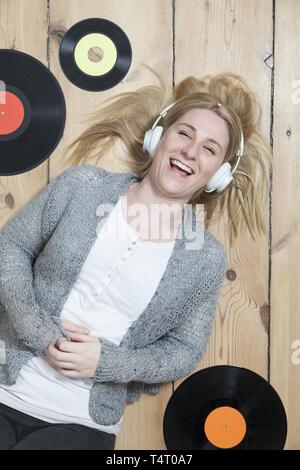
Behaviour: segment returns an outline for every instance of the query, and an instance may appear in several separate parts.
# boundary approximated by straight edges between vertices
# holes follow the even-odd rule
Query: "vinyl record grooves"
[[[100,18],[88,18],[73,25],[65,34],[60,45],[59,58],[62,69],[69,80],[75,85],[82,89],[90,91],[102,91],[111,88],[120,82],[127,73],[130,67],[132,58],[132,49],[128,38],[122,29],[114,23],[106,19]]]
[[[0,99],[0,175],[5,176],[19,174],[31,170],[47,159],[57,146],[63,134],[66,116],[66,109],[64,96],[59,84],[54,76],[40,61],[29,55],[19,51],[7,49],[0,49],[0,61],[1,67],[0,78],[1,82]]]
[[[284,448],[287,432],[287,420],[283,405],[276,391],[266,380],[254,372],[244,368],[229,366],[215,366],[197,372],[182,382],[171,397],[165,410],[163,428],[166,447],[173,450],[280,450]]]

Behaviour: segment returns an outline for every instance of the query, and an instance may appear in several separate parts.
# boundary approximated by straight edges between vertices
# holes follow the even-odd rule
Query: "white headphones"
[[[244,138],[242,132],[241,137],[240,147],[236,155],[237,161],[232,171],[231,166],[229,162],[223,163],[206,185],[204,191],[209,193],[213,191],[221,192],[231,183],[233,179],[233,175],[238,165],[240,159],[243,154],[244,146]],[[161,111],[158,117],[154,123],[151,129],[147,130],[144,137],[143,150],[147,152],[150,156],[150,157],[154,158],[156,148],[159,142],[163,132],[163,126],[157,126],[158,121],[166,115],[168,111],[175,103],[175,101]],[[218,103],[218,107],[222,104]]]

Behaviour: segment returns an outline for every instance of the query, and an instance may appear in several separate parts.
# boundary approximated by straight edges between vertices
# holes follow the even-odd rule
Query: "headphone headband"
[[[241,132],[241,140],[239,149],[236,155],[238,157],[235,165],[231,172],[232,176],[235,171],[237,167],[241,157],[243,155],[244,145],[244,141],[243,132]]]
[[[160,112],[158,117],[154,123],[151,129],[154,129],[161,118],[163,118],[167,113],[170,108],[173,107],[176,102],[172,102],[171,104],[166,107]]]

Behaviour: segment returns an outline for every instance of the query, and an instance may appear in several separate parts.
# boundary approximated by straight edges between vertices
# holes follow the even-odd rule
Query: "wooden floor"
[[[87,126],[85,113],[93,111],[109,96],[154,82],[152,75],[140,66],[142,62],[148,63],[164,74],[173,85],[189,74],[197,76],[231,70],[244,76],[261,100],[263,111],[261,129],[273,146],[272,182],[269,205],[264,209],[270,234],[255,241],[243,236],[230,251],[228,241],[220,227],[214,227],[212,231],[226,247],[229,267],[217,307],[217,315],[207,351],[197,370],[211,365],[228,364],[249,368],[270,381],[283,401],[288,417],[288,437],[285,449],[300,449],[300,403],[298,399],[300,387],[300,355],[296,353],[300,343],[300,241],[299,207],[300,203],[300,92],[300,66],[299,55],[300,33],[300,1],[294,0],[95,0],[0,0],[0,48],[13,48],[30,54],[49,67],[59,81],[65,95],[67,106],[67,118],[65,132],[62,140],[50,159],[26,174],[0,178],[0,212],[2,226],[53,178],[60,173],[64,165],[64,149]],[[132,45],[133,57],[131,68],[123,81],[113,88],[103,92],[87,92],[76,87],[66,79],[59,64],[58,53],[60,41],[65,31],[76,22],[89,17],[102,17],[117,23],[127,34]],[[117,449],[165,449],[162,431],[163,414],[168,400],[180,382],[165,385],[158,396],[145,395],[137,402],[127,406],[122,429],[117,441]],[[127,169],[109,154],[102,165],[115,172]]]

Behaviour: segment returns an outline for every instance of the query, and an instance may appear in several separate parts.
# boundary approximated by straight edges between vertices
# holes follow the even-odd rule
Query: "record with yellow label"
[[[129,39],[123,30],[116,24],[106,19],[100,18],[88,18],[73,25],[65,34],[60,45],[59,58],[62,69],[69,80],[79,88],[90,91],[102,91],[111,88],[120,82],[127,73],[130,67],[132,58],[132,51]]]
[[[282,450],[285,444],[287,432],[287,421],[284,407],[276,391],[266,380],[254,372],[244,368],[229,366],[217,366],[204,369],[193,374],[180,384],[171,397],[167,405],[164,416],[163,429],[165,442],[167,449],[178,450]]]

